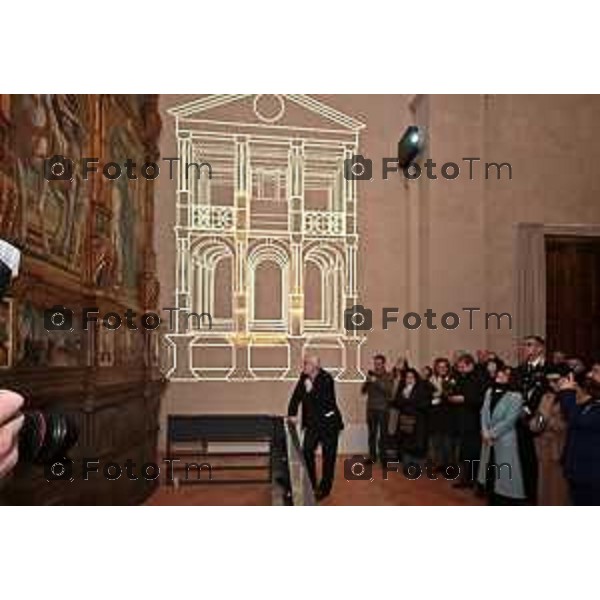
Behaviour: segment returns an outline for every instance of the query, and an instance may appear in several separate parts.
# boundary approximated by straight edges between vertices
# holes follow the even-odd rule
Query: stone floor
[[[344,457],[338,458],[338,467],[332,495],[320,504],[327,506],[439,505],[480,505],[485,503],[470,491],[456,490],[452,488],[452,483],[439,476],[437,480],[429,480],[425,473],[417,480],[409,480],[400,472],[390,471],[385,480],[380,466],[374,466],[372,474],[373,480],[347,481],[344,476]],[[271,501],[271,487],[265,484],[208,484],[181,486],[177,490],[163,485],[146,501],[147,505],[230,505],[234,506],[255,505],[269,505]]]

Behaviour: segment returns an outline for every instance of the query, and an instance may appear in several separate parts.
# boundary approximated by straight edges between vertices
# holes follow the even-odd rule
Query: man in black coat
[[[472,356],[467,353],[458,358],[456,366],[458,374],[455,387],[448,399],[453,407],[457,424],[458,434],[460,439],[459,458],[461,464],[461,479],[453,486],[459,488],[470,488],[475,486],[478,462],[480,458],[481,444],[481,424],[480,415],[484,397],[485,381],[475,368],[475,362]]]
[[[288,408],[288,416],[295,420],[297,416],[300,405],[302,406],[302,428],[304,432],[303,447],[304,457],[308,471],[317,499],[322,499],[330,494],[334,477],[339,433],[344,427],[342,417],[336,402],[335,387],[333,377],[326,371],[321,368],[319,359],[315,356],[305,357],[302,372],[290,400]],[[321,445],[323,465],[321,482],[317,485],[316,476],[315,453],[319,444]]]

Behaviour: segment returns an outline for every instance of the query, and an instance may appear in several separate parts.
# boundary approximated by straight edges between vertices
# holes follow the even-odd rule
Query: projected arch
[[[248,265],[250,272],[249,298],[250,330],[257,331],[285,331],[287,327],[289,272],[289,258],[286,252],[278,246],[272,245],[258,245],[250,254],[248,258]]]
[[[205,312],[209,313],[213,320],[213,329],[220,330],[228,330],[232,328],[233,309],[232,304],[233,272],[233,254],[230,246],[219,239],[196,243],[192,248],[192,291],[191,310],[199,314]],[[194,325],[195,320],[189,322]]]
[[[304,259],[304,328],[306,332],[337,332],[341,326],[343,301],[343,281],[344,263],[343,258],[339,250],[333,246],[321,245],[315,245],[306,252]]]

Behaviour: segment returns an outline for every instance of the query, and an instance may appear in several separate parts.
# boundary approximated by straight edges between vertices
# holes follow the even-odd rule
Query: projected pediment
[[[169,112],[193,130],[201,130],[200,125],[210,123],[212,127],[224,126],[245,128],[258,127],[263,129],[271,127],[295,130],[299,136],[302,130],[312,129],[316,130],[348,132],[358,132],[364,127],[363,123],[336,110],[315,99],[305,95],[258,94],[254,95],[209,95],[173,108]]]

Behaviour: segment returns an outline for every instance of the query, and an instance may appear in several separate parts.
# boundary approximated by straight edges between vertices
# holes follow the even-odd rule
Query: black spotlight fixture
[[[416,126],[409,126],[400,139],[398,143],[398,162],[400,169],[403,169],[415,160],[420,155],[424,148],[425,144],[425,132],[424,128]]]

